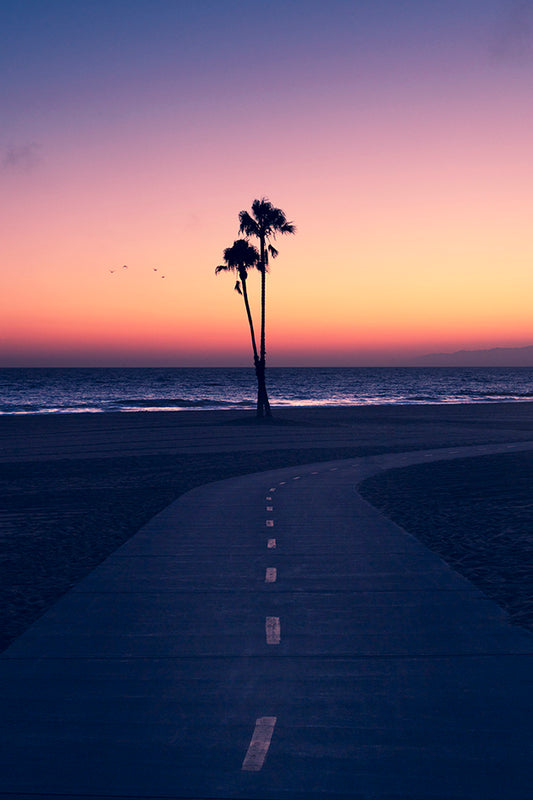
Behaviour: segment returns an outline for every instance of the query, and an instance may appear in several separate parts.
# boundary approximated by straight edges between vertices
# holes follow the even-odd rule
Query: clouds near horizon
[[[2,170],[10,172],[28,172],[36,168],[40,163],[42,158],[40,145],[34,141],[29,143],[13,145],[13,144],[0,147],[0,166]]]

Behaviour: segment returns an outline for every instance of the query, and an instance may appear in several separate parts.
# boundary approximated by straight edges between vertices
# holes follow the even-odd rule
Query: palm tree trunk
[[[246,280],[245,276],[241,275],[241,282],[245,306],[250,329],[252,346],[253,350],[254,360],[254,365],[258,366],[257,365],[259,358],[258,354],[252,317],[248,298]]]
[[[257,349],[254,328],[247,292],[246,279],[241,278],[244,301],[250,329],[254,360],[254,364],[258,386],[257,413],[257,417],[261,418],[264,416],[271,416],[271,412],[266,389],[265,376],[265,365],[264,358],[260,359]]]
[[[265,373],[265,361],[260,358],[256,364],[256,373],[258,384],[257,415],[258,418],[271,417],[272,415],[266,388]]]
[[[261,277],[261,324],[260,355],[256,367],[256,372],[258,384],[257,416],[259,418],[272,416],[266,388],[265,372],[266,368],[266,339],[265,335],[266,285],[266,267],[265,238],[261,236],[260,241]]]
[[[266,265],[265,242],[264,236],[261,236],[260,241],[261,276],[261,327],[260,350],[260,359],[265,363],[266,345],[265,331],[266,291]]]

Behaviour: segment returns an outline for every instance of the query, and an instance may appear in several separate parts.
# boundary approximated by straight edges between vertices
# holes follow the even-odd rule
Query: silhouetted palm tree
[[[285,213],[280,208],[275,208],[267,198],[255,199],[252,204],[252,215],[246,211],[239,212],[240,232],[248,236],[254,236],[258,238],[260,247],[258,268],[261,273],[261,329],[259,358],[256,365],[258,383],[257,417],[272,416],[266,388],[265,375],[266,353],[265,330],[266,282],[269,254],[274,258],[279,254],[271,243],[271,239],[275,239],[277,233],[295,233],[296,229],[295,225],[287,220]]]
[[[237,292],[243,296],[246,311],[250,330],[254,359],[254,364],[257,372],[259,360],[252,317],[249,303],[246,283],[249,269],[258,268],[260,258],[257,249],[243,238],[235,241],[233,245],[225,249],[223,255],[225,264],[217,266],[214,273],[218,274],[223,271],[229,271],[236,272],[239,278],[234,287]]]

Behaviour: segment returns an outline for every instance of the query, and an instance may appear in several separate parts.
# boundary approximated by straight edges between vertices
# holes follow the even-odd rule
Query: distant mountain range
[[[462,350],[451,353],[440,353],[424,355],[413,360],[416,365],[433,366],[466,366],[470,367],[481,366],[485,367],[500,366],[506,366],[513,367],[520,366],[533,367],[533,345],[523,347],[513,348],[500,347],[483,350]]]

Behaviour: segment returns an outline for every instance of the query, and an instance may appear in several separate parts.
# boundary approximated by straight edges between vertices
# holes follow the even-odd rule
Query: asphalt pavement
[[[293,800],[334,798],[344,800],[531,800],[533,779],[531,736],[533,635],[511,624],[501,609],[424,546],[365,502],[356,491],[357,482],[381,469],[440,459],[532,448],[532,442],[378,456],[289,468],[221,481],[191,491],[169,506],[54,606],[3,653],[0,662],[1,754],[1,797],[27,800],[155,798]]]

